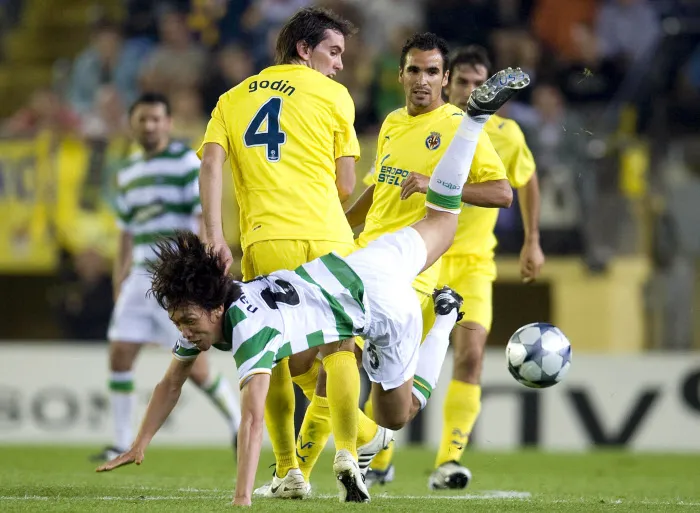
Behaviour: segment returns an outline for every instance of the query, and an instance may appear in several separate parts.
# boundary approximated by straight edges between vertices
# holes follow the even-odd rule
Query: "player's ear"
[[[296,49],[299,56],[303,61],[308,61],[311,57],[311,49],[307,41],[301,40],[296,43]]]
[[[445,72],[445,73],[442,80],[442,87],[444,88],[448,85],[449,81],[449,70]]]

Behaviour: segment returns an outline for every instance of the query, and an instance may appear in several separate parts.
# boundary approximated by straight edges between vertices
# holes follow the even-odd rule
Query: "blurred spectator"
[[[242,25],[243,15],[250,7],[254,0],[224,0],[226,4],[226,11],[218,22],[220,39],[219,44],[223,46],[233,43],[241,43],[244,38],[244,31]]]
[[[82,115],[87,114],[94,102],[96,93],[100,86],[107,84],[112,84],[116,87],[124,101],[131,102],[137,95],[137,79],[140,62],[140,56],[138,52],[131,50],[124,45],[120,29],[117,25],[109,22],[101,22],[95,29],[90,46],[76,58],[71,75],[68,94],[69,101],[75,110]]]
[[[49,129],[60,135],[77,130],[80,124],[80,118],[63,101],[57,93],[50,88],[46,87],[34,91],[25,107],[20,108],[16,113],[0,125],[0,135],[9,136],[31,136],[44,129]]]
[[[407,39],[415,30],[410,26],[399,26],[394,29],[389,40],[389,46],[387,50],[376,57],[373,70],[372,99],[374,115],[374,121],[380,124],[390,112],[405,105],[405,94],[402,86],[397,79],[400,68],[399,59],[402,47]]]
[[[535,34],[546,47],[559,59],[565,61],[580,61],[586,57],[581,53],[587,49],[576,36],[577,32],[586,27],[592,27],[596,18],[597,6],[597,0],[537,0],[533,13],[532,25]]]
[[[273,54],[270,50],[275,47],[272,43],[281,25],[299,9],[312,4],[312,0],[253,0],[250,6],[243,15],[241,25],[246,36],[256,68],[264,68],[272,62]]]
[[[207,119],[203,114],[201,97],[196,89],[189,88],[176,90],[170,97],[172,109],[172,117],[173,125],[171,134],[173,138],[181,141],[193,148],[198,148],[201,143],[206,129]]]
[[[144,90],[159,92],[165,94],[178,89],[198,86],[203,79],[203,74],[207,65],[207,56],[205,50],[193,40],[186,22],[186,16],[182,12],[171,10],[162,14],[158,26],[160,42],[143,64],[141,71],[141,83]]]
[[[185,13],[189,9],[191,0],[123,0],[126,6],[125,36],[130,39],[134,39],[149,40],[155,42],[158,38],[158,32],[157,21],[161,13],[165,10],[169,10],[174,9]]]
[[[558,88],[548,84],[541,84],[534,89],[532,95],[532,110],[528,113],[520,113],[517,117],[523,128],[536,161],[541,191],[541,229],[555,232],[558,237],[542,237],[549,245],[554,244],[547,252],[568,253],[580,251],[581,221],[594,199],[595,191],[595,172],[586,164],[585,146],[589,140],[589,134],[583,125],[583,121],[573,112],[567,108],[563,97]]]
[[[649,52],[653,50],[661,35],[660,21],[656,12],[647,0],[609,0],[600,10],[597,21],[596,29],[598,54],[601,59],[619,59],[627,63],[649,56]]]
[[[88,153],[87,168],[83,179],[79,203],[82,209],[95,210],[100,208],[111,200],[114,184],[114,174],[118,168],[128,157],[132,151],[132,141],[129,134],[128,118],[123,101],[115,87],[107,85],[102,87],[98,92],[94,107],[83,123],[83,133]]]
[[[451,45],[466,44],[478,44],[487,47],[490,31],[498,25],[498,13],[496,3],[492,0],[427,0],[425,7],[427,30],[435,33],[446,39]]]
[[[700,45],[698,45],[686,66],[684,76],[687,85],[694,90],[696,94],[700,93]]]
[[[94,105],[89,114],[85,117],[82,128],[84,137],[89,140],[101,140],[108,141],[120,137],[125,137],[128,132],[128,121],[123,101],[116,87],[109,85],[105,85],[100,88],[97,93]]]
[[[64,338],[71,340],[96,341],[103,341],[110,320],[112,305],[112,287],[109,262],[95,247],[87,246],[73,257],[64,252],[59,276],[60,284],[56,289],[53,300],[62,330]]]
[[[219,97],[227,91],[255,73],[252,57],[246,49],[238,45],[232,44],[224,47],[218,53],[215,60],[216,66],[213,66],[213,70],[211,74],[204,84],[203,93],[203,102],[206,113],[210,113],[215,107]]]
[[[423,28],[425,16],[424,8],[425,0],[343,0],[347,3],[356,6],[364,14],[361,29],[358,37],[372,54],[379,54],[392,50],[392,39],[397,31],[408,29],[411,33],[418,32]]]

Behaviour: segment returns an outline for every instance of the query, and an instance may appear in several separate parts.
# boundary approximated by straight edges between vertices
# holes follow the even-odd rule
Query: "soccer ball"
[[[506,349],[506,356],[508,369],[512,376],[520,383],[531,388],[545,388],[550,387],[563,380],[569,370],[571,363],[571,344],[561,330],[551,324],[545,323],[532,323],[519,328],[512,336],[508,342]]]

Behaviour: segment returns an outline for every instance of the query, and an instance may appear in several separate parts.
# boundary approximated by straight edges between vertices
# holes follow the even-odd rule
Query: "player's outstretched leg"
[[[426,200],[427,213],[425,218],[412,226],[423,236],[427,250],[426,268],[433,264],[452,245],[457,225],[457,215],[461,210],[463,187],[467,180],[478,141],[485,123],[491,115],[504,105],[516,92],[526,87],[530,82],[529,76],[520,69],[508,68],[497,73],[473,91],[470,97],[466,113],[455,135],[435,169],[430,179]]]

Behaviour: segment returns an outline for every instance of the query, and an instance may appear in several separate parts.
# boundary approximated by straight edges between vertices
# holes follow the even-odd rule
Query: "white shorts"
[[[422,333],[422,315],[420,303],[412,286],[414,280],[426,264],[427,252],[424,241],[417,231],[409,227],[396,232],[384,235],[345,258],[347,262],[363,281],[369,319],[363,352],[363,365],[371,381],[381,384],[383,390],[391,390],[412,379],[416,369]]]
[[[113,311],[107,336],[110,342],[149,343],[155,343],[171,349],[181,336],[179,331],[170,319],[167,311],[159,306],[154,298],[146,295],[151,286],[150,277],[145,270],[135,268],[123,282],[116,304]]]

